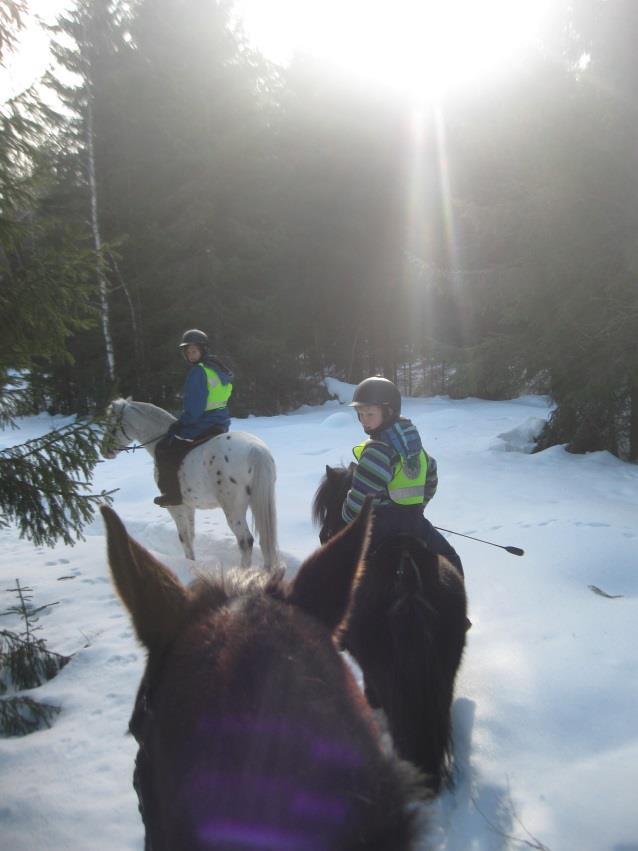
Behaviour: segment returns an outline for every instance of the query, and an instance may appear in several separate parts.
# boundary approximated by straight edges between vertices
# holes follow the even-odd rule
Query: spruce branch
[[[110,504],[113,491],[94,493],[84,492],[92,478],[92,472],[99,459],[100,434],[94,421],[80,421],[51,431],[42,437],[0,451],[0,525],[7,525],[13,520],[20,530],[20,537],[29,539],[35,544],[52,546],[60,540],[71,546],[79,539],[83,539],[82,531],[85,525],[91,521],[98,506],[103,503]]]

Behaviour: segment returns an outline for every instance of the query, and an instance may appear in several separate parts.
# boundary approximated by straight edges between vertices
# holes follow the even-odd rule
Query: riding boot
[[[172,436],[166,436],[157,445],[155,455],[158,473],[158,486],[162,494],[154,498],[154,503],[161,507],[177,506],[182,504],[182,499],[178,476],[179,467],[185,453],[185,447]]]
[[[162,494],[154,498],[154,504],[163,507],[177,506],[182,504],[182,496],[174,496],[166,495]]]

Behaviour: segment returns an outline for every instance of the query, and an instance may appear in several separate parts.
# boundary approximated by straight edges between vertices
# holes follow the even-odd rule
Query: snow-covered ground
[[[523,558],[456,536],[450,538],[464,561],[472,625],[458,682],[454,713],[456,788],[443,794],[434,808],[432,833],[422,846],[449,851],[543,848],[559,851],[638,851],[638,665],[636,647],[638,612],[638,469],[603,452],[575,457],[558,446],[531,456],[531,439],[550,412],[546,400],[535,396],[501,402],[439,398],[406,400],[403,411],[419,428],[427,449],[439,462],[440,486],[427,514],[435,525],[526,550]],[[33,589],[34,604],[59,603],[41,614],[42,633],[52,650],[75,656],[56,678],[31,693],[33,697],[63,708],[52,728],[21,738],[0,740],[0,848],[9,851],[118,851],[143,848],[143,834],[131,781],[136,744],[125,732],[145,657],[110,583],[101,519],[94,521],[76,547],[36,548],[9,530],[0,530],[0,612],[15,602],[8,590],[16,578]],[[236,420],[232,427],[257,433],[271,447],[278,467],[279,539],[290,574],[318,542],[310,520],[311,499],[326,466],[346,462],[363,435],[351,409],[335,401],[284,416]],[[98,465],[95,488],[119,488],[114,505],[131,533],[187,581],[192,575],[168,513],[153,505],[154,487],[150,458],[144,450]],[[236,546],[220,511],[199,514],[196,544],[200,567],[208,570],[236,561]],[[43,416],[22,420],[20,432],[0,432],[0,446],[21,442],[62,422]],[[352,387],[331,381],[330,386],[344,403],[351,397]],[[1,619],[4,629],[19,626],[14,616]]]

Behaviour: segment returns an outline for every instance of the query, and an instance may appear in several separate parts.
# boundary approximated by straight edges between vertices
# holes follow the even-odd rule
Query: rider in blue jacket
[[[183,393],[183,412],[156,446],[155,455],[158,472],[158,485],[162,493],[153,502],[162,507],[179,505],[182,501],[178,478],[178,472],[181,462],[198,438],[215,436],[229,431],[230,419],[227,404],[233,389],[231,372],[219,359],[208,353],[208,337],[203,331],[192,329],[184,333],[179,347],[190,366],[185,381]]]

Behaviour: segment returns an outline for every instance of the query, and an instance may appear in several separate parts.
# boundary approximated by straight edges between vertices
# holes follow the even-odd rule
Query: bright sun
[[[376,84],[403,91],[421,99],[428,99],[461,85],[507,69],[523,52],[532,46],[552,0],[397,0],[381,2],[375,0],[237,0],[236,8],[250,41],[263,53],[275,62],[286,63],[295,52],[309,53]]]

